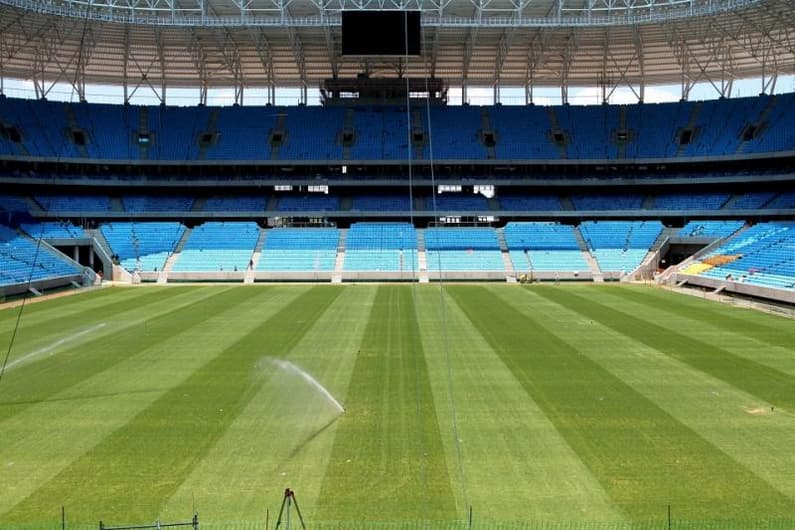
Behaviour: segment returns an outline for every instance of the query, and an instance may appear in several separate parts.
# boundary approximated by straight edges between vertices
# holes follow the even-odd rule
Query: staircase
[[[355,113],[352,108],[348,108],[345,113],[343,125],[343,131],[355,131]],[[343,144],[340,137],[340,142],[342,145],[342,156],[344,160],[351,160],[351,146]]]
[[[196,212],[201,212],[203,209],[205,204],[206,204],[207,199],[208,198],[199,196],[194,201],[191,208],[191,211]]]
[[[627,131],[627,106],[621,106],[619,110],[619,122],[618,131]],[[615,140],[617,148],[617,159],[626,159],[627,144],[631,139],[628,137],[626,141],[618,141],[616,138]]]
[[[725,210],[732,209],[741,195],[736,194],[732,194],[729,198],[720,208],[721,210]]]
[[[424,122],[422,118],[422,113],[417,108],[411,112],[411,128],[412,133],[415,131],[422,131],[424,136],[426,131],[425,132]],[[416,159],[424,159],[425,153],[425,145],[427,145],[427,136],[426,141],[421,145],[417,145],[412,142],[412,153]]]
[[[286,114],[280,112],[277,117],[277,121],[275,126],[273,130],[275,132],[277,131],[282,133],[282,137],[286,139],[286,131],[285,127],[286,123]],[[279,153],[281,146],[280,144],[278,145],[271,145],[271,151],[270,155],[272,160],[279,160]]]
[[[573,231],[574,235],[584,259],[588,265],[592,275],[593,281],[597,283],[601,283],[604,282],[604,276],[597,261],[591,252],[579,228],[574,226]]]
[[[425,229],[416,229],[417,237],[417,251],[418,273],[418,279],[419,283],[429,283],[429,275],[427,261],[427,251],[425,241]]]
[[[549,106],[547,110],[548,115],[551,127],[551,132],[562,131],[561,127],[556,114],[553,107]],[[559,144],[551,138],[548,140],[553,143],[556,147],[558,151],[560,159],[567,159],[568,157],[566,146]]]
[[[695,124],[696,124],[702,108],[703,104],[702,102],[698,102],[694,107],[685,128],[694,130],[694,134],[691,140],[690,144],[685,145],[679,144],[677,151],[676,156],[682,156],[684,152],[688,145],[692,144],[696,137]]]
[[[82,130],[77,121],[76,117],[72,108],[70,104],[66,104],[64,107],[67,118],[68,124],[71,130]],[[89,158],[89,154],[85,145],[80,145],[73,142],[79,153],[81,157],[85,158]],[[88,134],[84,131],[86,142],[90,141],[89,140]],[[68,140],[73,141],[71,134]]]
[[[123,203],[120,197],[110,197],[110,212],[116,212],[123,213],[125,210]]]
[[[641,209],[647,209],[645,210],[653,209],[654,207],[655,200],[655,196],[651,194],[644,196],[644,198],[641,207]]]
[[[246,270],[244,277],[244,284],[253,284],[255,280],[255,272],[259,263],[267,234],[267,230],[260,227],[260,233],[252,254],[250,261],[250,265]]]
[[[217,124],[219,112],[219,109],[213,109],[210,114],[208,119],[208,123],[206,128],[204,132],[214,134],[217,132]],[[205,160],[210,145],[206,144],[200,144],[198,156],[198,160]]]
[[[138,133],[149,134],[149,124],[148,109],[144,106],[139,107],[139,120]],[[138,142],[139,154],[139,158],[142,160],[146,160],[149,158],[148,155],[149,145],[143,145]]]
[[[279,200],[277,196],[270,196],[267,201],[266,205],[265,210],[266,211],[270,212],[277,211],[278,207],[278,202]]]
[[[767,105],[758,118],[755,123],[757,127],[757,135],[764,132],[767,118],[773,110],[777,101],[777,96],[772,95]],[[736,154],[742,154],[747,151],[749,142],[741,141],[736,150]]]
[[[166,284],[169,275],[179,255],[184,248],[192,230],[191,228],[186,228],[182,236],[171,253],[168,257],[162,269],[158,274],[157,280],[157,284]]]
[[[564,211],[574,211],[575,207],[572,201],[571,201],[570,197],[566,196],[560,196],[559,199],[561,205],[561,209]]]
[[[490,119],[487,107],[481,107],[481,131],[492,131],[493,133],[490,123]],[[487,158],[491,160],[496,159],[496,152],[494,146],[489,147],[484,144],[487,152]]]
[[[342,211],[350,211],[352,207],[353,199],[349,196],[343,196],[340,200],[339,210]]]
[[[331,283],[337,284],[342,283],[342,276],[344,268],[345,254],[345,247],[348,229],[339,229],[340,235],[338,242],[334,270],[331,277]]]

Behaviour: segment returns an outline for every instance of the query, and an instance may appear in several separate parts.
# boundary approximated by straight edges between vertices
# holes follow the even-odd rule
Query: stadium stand
[[[644,199],[643,195],[637,194],[620,194],[611,193],[602,195],[587,194],[589,195],[580,194],[572,195],[570,198],[576,210],[586,211],[593,210],[633,210],[640,209]]]
[[[559,211],[561,206],[559,197],[552,195],[532,195],[510,194],[500,194],[498,199],[501,209],[507,211]]]
[[[131,195],[121,197],[124,208],[127,212],[136,213],[159,212],[182,212],[191,210],[195,200],[193,197],[183,196],[161,196]]]
[[[202,207],[202,211],[207,212],[263,212],[265,209],[266,201],[265,197],[253,195],[240,195],[238,196],[220,196],[208,198]]]
[[[436,205],[436,209],[440,211],[458,212],[473,211],[485,211],[489,209],[487,197],[477,194],[449,193],[442,193],[435,196]],[[426,201],[426,209],[432,209],[432,202],[430,199]]]
[[[791,222],[770,222],[757,224],[700,260],[702,264],[711,266],[700,273],[704,276],[719,279],[725,279],[768,287],[791,289],[795,288],[795,225]]]
[[[26,212],[30,209],[27,203],[21,196],[5,195],[0,195],[0,211],[17,212]]]
[[[334,268],[340,234],[337,228],[277,228],[268,230],[261,256],[256,269],[260,271],[332,271]]]
[[[29,280],[42,280],[79,275],[82,270],[77,264],[60,255],[54,253],[47,247],[4,226],[0,226],[0,285],[4,286],[25,283]]]
[[[594,257],[597,261],[602,271],[619,271],[623,273],[628,273],[638,267],[649,250],[662,231],[662,224],[658,221],[586,221],[580,224],[580,230]]]
[[[414,226],[408,223],[384,223],[362,222],[353,224],[347,233],[346,240],[344,262],[344,271],[408,271],[417,270],[417,234]]]
[[[39,223],[24,223],[19,226],[34,239],[40,237],[44,239],[79,239],[88,237],[82,227],[78,227],[68,222],[43,222]]]
[[[572,227],[556,223],[538,222],[510,222],[505,226],[504,233],[506,242],[515,272],[532,270],[545,271],[584,271],[589,269],[576,240]]]
[[[215,140],[205,148],[207,160],[270,160],[275,156],[282,160],[342,160],[344,149],[341,137],[347,123],[354,138],[347,158],[361,160],[406,160],[409,146],[406,110],[400,107],[364,107],[352,110],[351,122],[346,121],[346,109],[338,107],[141,107],[87,103],[73,104],[5,98],[0,103],[0,116],[20,133],[19,143],[0,137],[0,153],[7,155],[72,158],[196,160],[202,151],[199,137],[208,132]],[[424,111],[412,116],[411,128],[433,136],[434,159],[443,160],[487,159],[490,155],[482,137],[488,122],[494,139],[493,152],[498,159],[515,160],[575,159],[660,158],[734,155],[738,153],[765,153],[789,150],[795,148],[795,96],[788,94],[710,101],[631,105],[524,107],[433,107],[430,112],[434,130],[429,129]],[[144,112],[152,143],[142,149],[134,140]],[[77,145],[66,131],[71,131],[68,114],[72,113],[84,136],[84,146]],[[412,145],[413,158],[429,158],[429,146],[426,140],[420,149]],[[269,144],[270,134],[279,126],[284,136],[278,148]],[[562,142],[554,142],[552,115],[557,119]],[[687,128],[692,132],[690,142],[680,143],[680,133]],[[750,139],[743,139],[748,125],[756,127]]]
[[[172,252],[183,235],[185,228],[182,224],[175,222],[148,222],[144,223],[119,222],[103,224],[99,229],[122,267],[129,271],[154,272],[162,270],[167,259]]]
[[[727,237],[736,232],[745,225],[743,221],[729,220],[704,220],[700,221],[692,221],[687,224],[676,234],[681,237],[694,237],[717,238],[722,238]]]
[[[503,271],[505,266],[501,255],[499,241],[494,228],[476,227],[463,227],[461,228],[429,228],[425,230],[425,244],[427,251],[427,265],[428,271],[436,272],[443,271]]]
[[[208,222],[193,228],[172,269],[175,272],[192,272],[245,271],[249,266],[255,246],[260,234],[260,227],[255,222]]]
[[[726,193],[698,192],[674,193],[658,194],[655,198],[653,208],[663,210],[719,210],[729,199],[730,194]]]
[[[95,195],[37,195],[34,197],[37,203],[41,206],[43,210],[53,212],[74,212],[78,213],[95,212],[105,212],[110,210],[111,202],[109,196]]]
[[[404,195],[359,195],[352,197],[351,211],[399,211],[403,212],[411,210],[411,204],[408,194]]]
[[[489,109],[490,122],[496,137],[495,151],[499,159],[522,159],[526,158],[541,159],[559,159],[559,154],[555,146],[550,140],[550,132],[551,126],[547,110],[541,107],[510,107],[496,106]]]
[[[301,196],[291,195],[280,197],[278,203],[278,210],[285,212],[306,212],[331,211],[339,209],[340,201],[339,196],[327,195],[317,193],[315,194]]]

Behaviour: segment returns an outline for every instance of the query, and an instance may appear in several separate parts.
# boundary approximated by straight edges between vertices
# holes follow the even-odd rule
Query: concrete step
[[[506,281],[510,283],[516,283],[516,274],[509,254],[507,250],[501,251],[501,256],[503,260],[504,266],[506,273]]]

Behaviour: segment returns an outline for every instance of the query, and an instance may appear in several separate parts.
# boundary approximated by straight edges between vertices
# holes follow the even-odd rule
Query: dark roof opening
[[[0,135],[10,141],[14,143],[22,143],[22,136],[21,132],[17,127],[12,125],[6,126],[0,126]]]
[[[695,135],[694,129],[690,128],[685,128],[680,131],[678,137],[678,142],[680,146],[688,145],[692,142]]]
[[[756,124],[748,124],[743,130],[741,136],[743,142],[751,141],[758,137],[760,131],[760,127]]]
[[[284,144],[286,138],[284,131],[280,130],[274,130],[270,133],[268,141],[271,147],[279,147]]]
[[[88,142],[88,138],[85,132],[79,129],[72,129],[70,132],[71,139],[74,144],[80,147],[85,147]]]
[[[497,142],[496,135],[493,131],[483,131],[482,136],[482,141],[485,146],[489,148],[495,147]]]

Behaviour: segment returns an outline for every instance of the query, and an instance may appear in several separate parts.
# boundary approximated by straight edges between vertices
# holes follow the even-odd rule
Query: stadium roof
[[[331,76],[350,77],[365,71],[374,76],[440,77],[455,86],[517,86],[521,87],[560,86],[565,101],[568,86],[600,86],[606,96],[618,88],[629,87],[642,99],[645,85],[680,84],[684,98],[696,83],[710,82],[719,94],[729,96],[734,79],[761,77],[760,90],[772,91],[778,75],[795,73],[795,11],[787,0],[0,0],[0,75],[4,78],[32,79],[38,96],[45,96],[56,82],[68,82],[82,96],[87,83],[124,85],[126,99],[139,90],[149,90],[165,101],[168,87],[200,86],[203,101],[210,87],[234,87],[236,101],[242,98],[246,88],[267,87],[270,101],[276,87],[313,87]],[[418,58],[364,59],[341,56],[340,11],[344,9],[397,9],[420,9],[423,13],[423,56]]]

